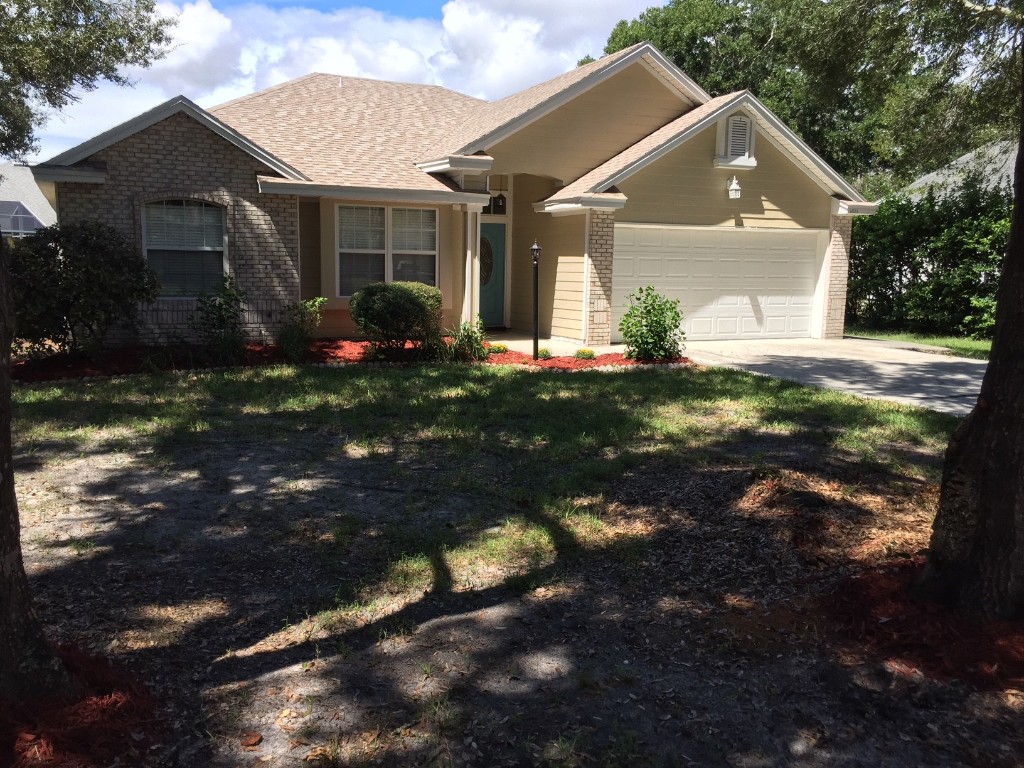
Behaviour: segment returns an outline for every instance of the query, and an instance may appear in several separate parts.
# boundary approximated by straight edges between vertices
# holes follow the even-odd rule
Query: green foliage
[[[416,282],[395,281],[388,283],[373,283],[360,290],[350,300],[350,311],[354,322],[379,350],[387,354],[402,350],[409,341],[415,349],[422,350],[426,344],[436,344],[441,335],[442,311],[442,295],[439,288]]]
[[[95,0],[9,0],[0,5],[0,108],[0,156],[21,156],[35,148],[34,132],[54,111],[67,106],[83,91],[93,90],[99,81],[105,80],[124,85],[131,82],[131,68],[148,66],[150,61],[163,55],[173,19],[157,17],[154,0],[126,0],[122,2]]]
[[[893,329],[933,335],[964,335],[990,339],[994,322],[996,289],[1009,236],[1012,193],[1008,188],[987,188],[979,176],[970,176],[958,187],[938,197],[930,193],[917,200],[901,195],[884,200],[875,216],[856,219],[850,258],[850,275],[847,302],[848,323],[882,330]]]
[[[489,353],[485,343],[486,336],[482,320],[478,317],[474,323],[462,322],[457,329],[449,331],[450,341],[448,345],[448,359],[464,362],[471,362],[486,359]]]
[[[657,292],[652,285],[636,290],[627,297],[629,306],[620,324],[620,329],[626,348],[625,356],[634,359],[645,360],[678,358],[682,353],[684,337],[681,326],[683,320],[679,299],[670,299]]]
[[[498,342],[496,343],[492,343],[488,348],[489,354],[501,354],[505,353],[509,351],[508,345]]]
[[[231,364],[239,362],[243,357],[245,346],[245,336],[242,324],[242,310],[245,294],[238,289],[232,277],[225,277],[217,294],[200,296],[196,301],[196,310],[190,320],[190,324],[197,336],[209,361],[216,364]]]
[[[550,350],[542,347],[538,349],[538,359],[542,359],[547,360],[552,358],[553,356]]]
[[[586,348],[581,348],[575,352],[574,357],[580,360],[591,360],[595,359],[596,355],[592,349]]]
[[[286,319],[277,336],[277,343],[286,359],[295,363],[304,362],[308,357],[312,340],[321,323],[323,310],[327,300],[324,296],[295,302],[286,309]]]
[[[822,0],[673,0],[663,7],[651,7],[635,19],[620,21],[611,32],[604,52],[610,53],[648,39],[714,96],[745,89],[754,93],[832,165],[848,177],[891,171],[905,181],[989,140],[1014,133],[1016,99],[1012,93],[1013,69],[994,61],[990,68],[967,30],[963,6],[932,0],[908,4],[902,1]],[[1005,36],[997,34],[990,41],[995,52]],[[1005,52],[1018,50],[1009,44]]]
[[[38,350],[55,347],[61,350],[96,352],[101,348],[109,329],[117,324],[131,325],[136,321],[139,303],[153,301],[158,289],[156,279],[133,243],[118,231],[98,222],[83,222],[47,227],[17,241],[11,256],[11,278],[16,310],[16,337]]]

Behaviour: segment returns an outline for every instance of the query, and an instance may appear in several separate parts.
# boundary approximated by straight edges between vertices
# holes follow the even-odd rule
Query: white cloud
[[[612,28],[619,19],[635,17],[651,3],[647,0],[490,0],[450,0],[441,8],[441,18],[406,19],[365,8],[347,7],[327,12],[309,8],[253,4],[218,7],[209,0],[160,0],[159,12],[177,18],[173,49],[150,68],[129,73],[139,84],[131,91],[103,84],[46,126],[40,137],[42,146],[38,160],[50,157],[181,92],[206,107],[315,71],[391,80],[439,84],[483,98],[496,99],[569,69],[585,54],[599,55]]]

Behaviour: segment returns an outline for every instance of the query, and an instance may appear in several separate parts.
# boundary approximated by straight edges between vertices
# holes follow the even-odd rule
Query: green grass
[[[877,339],[908,342],[916,344],[941,347],[949,350],[951,354],[961,357],[985,360],[989,359],[991,341],[960,337],[942,336],[929,336],[920,334],[870,330],[865,328],[849,327],[846,331],[846,335]]]

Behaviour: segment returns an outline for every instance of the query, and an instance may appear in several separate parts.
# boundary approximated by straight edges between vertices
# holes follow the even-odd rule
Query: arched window
[[[147,203],[144,209],[144,240],[147,261],[156,274],[160,283],[160,295],[167,297],[191,297],[215,293],[221,286],[225,271],[225,220],[223,207],[202,201],[186,199],[172,199]]]

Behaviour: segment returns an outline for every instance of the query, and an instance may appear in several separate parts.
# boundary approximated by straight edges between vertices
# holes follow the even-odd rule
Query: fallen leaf
[[[244,734],[241,738],[241,745],[244,747],[254,747],[258,745],[262,742],[263,738],[262,734],[254,731]]]

